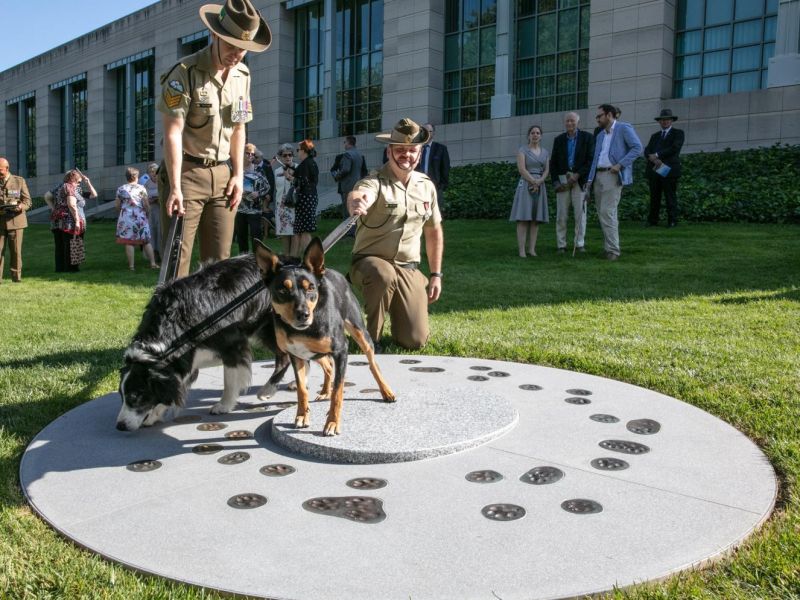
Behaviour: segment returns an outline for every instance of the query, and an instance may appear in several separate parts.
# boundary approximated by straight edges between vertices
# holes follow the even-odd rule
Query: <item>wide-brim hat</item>
[[[673,121],[677,121],[678,117],[672,113],[672,109],[662,109],[659,116],[653,119],[657,121],[664,119],[670,119]]]
[[[431,135],[429,131],[412,120],[407,118],[402,118],[394,127],[390,132],[376,135],[375,139],[381,143],[393,145],[420,145],[425,144],[431,139]]]
[[[225,5],[209,4],[203,5],[199,10],[199,15],[204,24],[215,34],[232,45],[248,51],[261,52],[265,50],[270,46],[272,39],[270,28],[258,10],[254,8],[250,0],[226,0]]]

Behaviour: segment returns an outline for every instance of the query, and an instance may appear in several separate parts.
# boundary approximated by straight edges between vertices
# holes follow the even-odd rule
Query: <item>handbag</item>
[[[295,187],[291,186],[285,194],[283,202],[284,206],[288,208],[294,208],[296,205],[295,191]]]
[[[70,257],[70,265],[79,265],[85,261],[85,248],[84,239],[79,236],[75,235],[69,239]]]

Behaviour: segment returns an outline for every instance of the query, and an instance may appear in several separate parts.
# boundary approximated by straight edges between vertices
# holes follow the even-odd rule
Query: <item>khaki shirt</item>
[[[377,197],[375,202],[357,222],[356,238],[353,249],[353,254],[376,256],[402,264],[413,262],[420,262],[423,227],[435,227],[441,224],[442,219],[437,202],[437,194],[435,186],[429,177],[421,172],[413,171],[406,188],[396,179],[387,163],[383,168],[356,183],[353,190],[368,189],[375,193]]]
[[[0,209],[0,222],[4,228],[8,230],[27,228],[27,222],[26,211],[30,209],[32,204],[31,199],[25,179],[23,177],[9,174],[5,180],[0,180],[0,205],[14,205],[22,207],[22,212],[16,212],[13,208],[7,211]]]
[[[230,157],[230,142],[234,126],[252,120],[252,109],[250,101],[250,75],[247,66],[241,63],[231,69],[224,84],[215,74],[211,58],[211,45],[185,58],[161,77],[162,90],[157,102],[158,111],[169,116],[185,120],[182,139],[184,152],[193,156],[222,162]]]

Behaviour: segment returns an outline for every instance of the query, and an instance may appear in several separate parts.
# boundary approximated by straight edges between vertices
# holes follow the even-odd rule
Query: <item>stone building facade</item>
[[[270,157],[281,143],[312,137],[318,145],[320,171],[326,174],[345,134],[355,134],[370,166],[379,165],[382,148],[373,137],[404,116],[435,124],[437,140],[447,144],[454,164],[512,160],[531,123],[543,126],[546,147],[561,129],[563,112],[577,109],[586,128],[593,128],[596,105],[607,102],[617,105],[645,140],[657,126],[653,120],[662,108],[672,108],[686,134],[688,152],[800,143],[800,0],[254,0],[271,26],[274,41],[268,52],[248,55],[255,120],[248,126],[248,137]],[[154,108],[159,76],[185,55],[205,45],[208,39],[196,12],[206,0],[163,0],[0,73],[0,154],[9,157],[13,172],[27,176],[34,196],[56,185],[67,168],[77,165],[91,175],[103,197],[109,199],[124,180],[124,167],[160,161],[161,121]]]

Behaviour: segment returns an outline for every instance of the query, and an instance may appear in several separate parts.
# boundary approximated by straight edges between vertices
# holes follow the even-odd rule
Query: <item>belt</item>
[[[221,163],[218,161],[211,159],[196,157],[190,154],[184,153],[183,156],[183,160],[190,163],[201,165],[205,167],[214,167]]]
[[[597,169],[596,167],[596,172],[604,172],[609,171],[612,169],[609,167],[598,167]]]
[[[414,271],[418,269],[419,263],[417,262],[410,262],[408,263],[402,264],[394,263],[399,267],[405,269]]]
[[[402,264],[395,262],[391,260],[383,259],[397,267],[413,271],[418,269],[419,265],[419,262],[410,262]],[[369,257],[374,255],[354,254],[351,260],[351,265],[354,265],[361,260],[368,257]],[[382,258],[380,257],[374,257],[377,258]]]

